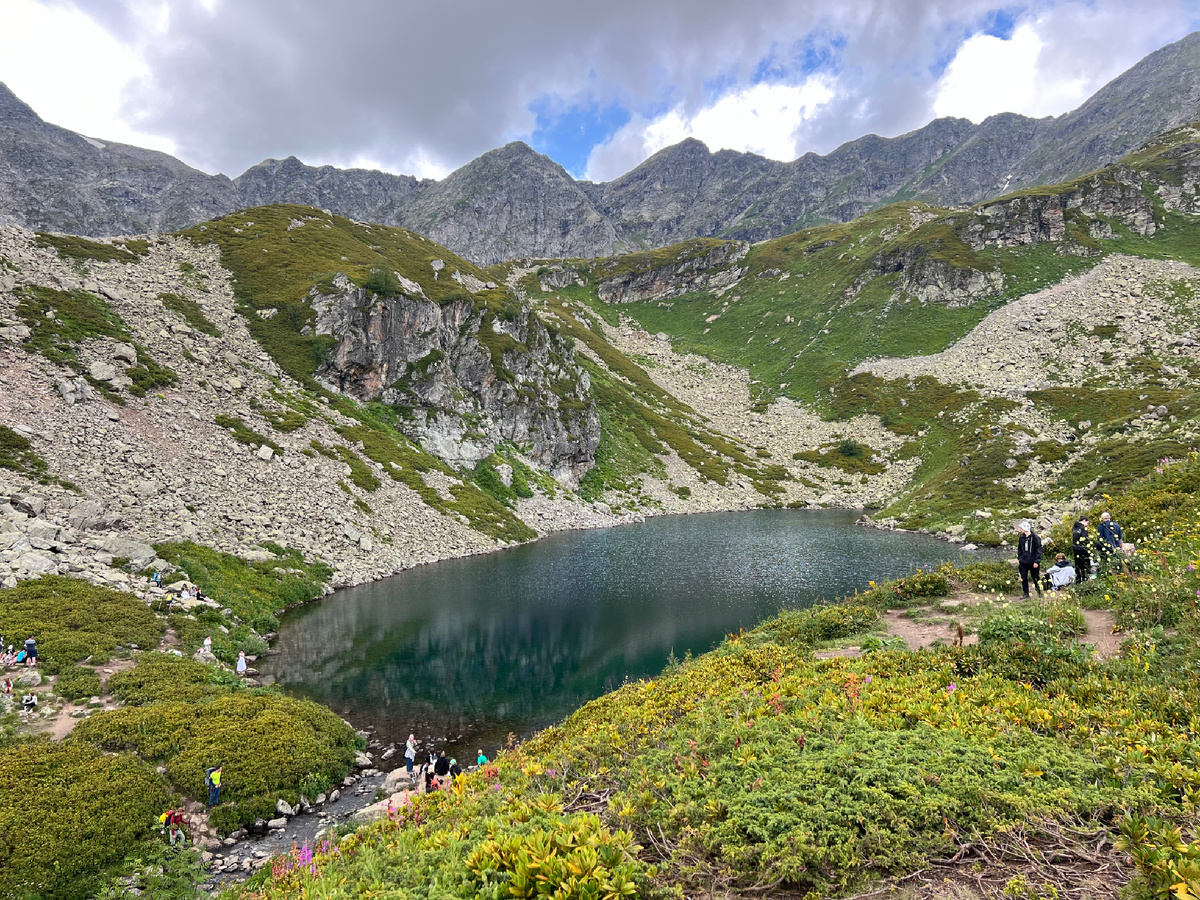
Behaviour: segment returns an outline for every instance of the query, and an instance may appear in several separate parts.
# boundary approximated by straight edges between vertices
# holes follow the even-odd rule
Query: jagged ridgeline
[[[529,308],[475,266],[422,237],[402,229],[360,223],[302,206],[274,206],[244,210],[184,232],[196,243],[215,242],[234,277],[236,299],[255,337],[289,375],[311,388],[334,390],[363,401],[385,403],[400,415],[399,425],[430,451],[455,465],[475,464],[506,442],[564,481],[575,482],[592,466],[600,430],[586,375],[575,360],[572,345],[531,315]]]
[[[550,261],[522,272],[521,286],[530,299],[556,312],[565,297],[613,323],[628,316],[649,331],[669,334],[675,347],[749,369],[761,410],[783,397],[808,405],[835,422],[868,413],[902,441],[890,460],[919,459],[913,482],[882,511],[910,526],[958,528],[978,542],[999,540],[988,517],[972,514],[1063,499],[1098,481],[1116,487],[1151,469],[1158,458],[1182,455],[1195,440],[1200,371],[1195,338],[1195,270],[1200,263],[1199,129],[1190,125],[1167,133],[1115,164],[1064,184],[1031,188],[962,210],[908,202],[891,205],[844,224],[820,226],[758,244],[704,239],[611,259]],[[846,468],[837,447],[801,456]]]

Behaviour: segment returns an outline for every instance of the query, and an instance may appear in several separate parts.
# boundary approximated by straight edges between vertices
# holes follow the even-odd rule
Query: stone
[[[51,574],[59,574],[59,567],[54,555],[43,551],[30,550],[24,553],[18,558],[16,568],[21,569],[30,575],[37,576]]]
[[[274,450],[269,446],[265,444],[260,446],[256,453],[256,455],[260,460],[269,461],[274,457]]]
[[[329,792],[328,801],[330,804],[335,803],[339,801],[341,795],[339,789],[334,789]]]
[[[136,350],[131,344],[125,343],[117,343],[113,345],[111,352],[114,359],[125,363],[130,366],[136,366],[138,360]]]
[[[281,830],[286,829],[289,820],[285,817],[269,819],[266,824],[268,829],[275,830]]]
[[[120,373],[112,364],[101,361],[97,361],[90,364],[89,369],[89,375],[95,380],[105,382],[111,382],[118,377]]]
[[[296,810],[288,803],[283,798],[278,798],[276,805],[276,811],[281,815],[287,817],[292,817],[296,815]]]
[[[361,751],[356,753],[355,758],[355,766],[358,768],[369,768],[372,764],[371,756]]]
[[[41,673],[35,668],[30,668],[20,673],[15,679],[14,684],[20,687],[35,687],[39,686],[44,682]]]
[[[991,512],[984,510],[976,510],[974,513],[974,518],[981,520],[987,520],[992,518],[993,516]]]

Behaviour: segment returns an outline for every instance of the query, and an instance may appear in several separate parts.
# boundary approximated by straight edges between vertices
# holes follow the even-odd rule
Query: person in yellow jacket
[[[209,790],[208,803],[210,807],[218,805],[220,797],[222,770],[220,765],[206,770],[205,780]]]

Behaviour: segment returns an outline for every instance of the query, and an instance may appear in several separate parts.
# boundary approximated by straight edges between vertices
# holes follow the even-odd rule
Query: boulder
[[[292,817],[296,815],[296,810],[288,803],[283,798],[278,798],[276,805],[276,811],[281,815],[287,817]]]
[[[269,446],[263,443],[259,448],[256,454],[258,458],[264,461],[270,461],[274,455],[274,450]]]
[[[21,672],[16,678],[14,684],[18,687],[35,687],[40,686],[43,682],[40,672],[35,668]]]
[[[382,785],[382,789],[385,793],[392,794],[399,790],[401,785],[411,785],[411,781],[405,768],[399,768],[389,773],[386,777]]]
[[[50,574],[59,574],[58,563],[52,554],[43,551],[31,550],[24,553],[18,558],[16,568],[35,576]]]
[[[136,350],[131,344],[123,343],[117,343],[113,345],[111,352],[113,358],[130,366],[136,366],[138,361]]]
[[[111,382],[119,376],[119,370],[109,362],[97,361],[90,364],[88,371],[90,376],[96,381]]]
[[[372,764],[371,758],[368,754],[361,752],[357,752],[355,756],[355,766],[358,768],[369,768]]]
[[[354,825],[364,825],[389,817],[389,812],[409,804],[409,791],[401,791],[392,794],[387,798],[360,809],[351,814],[348,821]]]
[[[280,817],[278,818],[273,818],[266,823],[268,829],[277,829],[281,830],[287,828],[288,821],[286,817]]]

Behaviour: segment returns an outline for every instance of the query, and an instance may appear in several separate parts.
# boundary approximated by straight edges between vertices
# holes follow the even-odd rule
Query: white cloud
[[[33,0],[4,0],[0,5],[0,79],[22,100],[30,105],[43,119],[87,136],[175,153],[172,140],[138,131],[121,114],[120,96],[126,84],[148,71],[137,50],[120,42],[78,10],[62,6],[47,7]]]
[[[594,149],[588,160],[587,179],[606,180],[624,173],[653,153],[691,136],[703,142],[712,150],[727,149],[752,153],[788,162],[797,156],[796,140],[798,128],[835,96],[831,83],[824,76],[813,76],[800,85],[762,84],[728,93],[710,105],[691,113],[680,106],[652,120],[636,116],[608,141]]]
[[[1016,27],[1007,41],[987,34],[974,35],[962,44],[937,85],[933,109],[935,115],[963,117],[977,123],[995,113],[1014,112],[1034,117],[1063,114],[1081,104],[1097,87],[1092,81],[1076,73],[1058,71],[1048,56],[1046,43],[1040,33],[1042,22],[1026,22]]]

